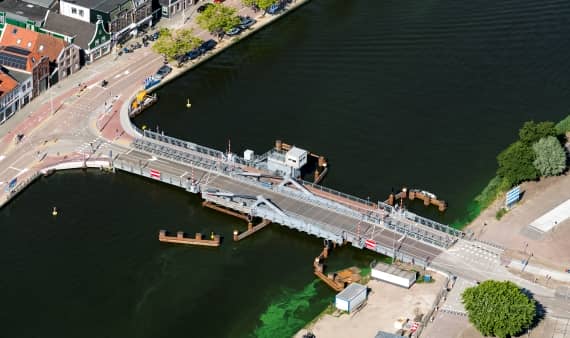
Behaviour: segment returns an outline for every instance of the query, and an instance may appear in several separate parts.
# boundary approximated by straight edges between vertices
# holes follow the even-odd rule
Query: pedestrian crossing
[[[104,150],[109,148],[110,144],[103,139],[99,137],[87,142],[85,142],[74,149],[74,153],[75,152],[83,154],[92,154],[98,151]]]
[[[500,265],[500,254],[499,250],[490,248],[488,246],[482,245],[476,242],[460,241],[455,245],[451,248],[447,250],[447,253],[460,259],[465,262],[471,263],[472,264],[488,266],[491,265]]]

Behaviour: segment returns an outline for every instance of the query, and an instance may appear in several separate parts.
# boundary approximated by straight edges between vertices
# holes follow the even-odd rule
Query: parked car
[[[203,53],[213,49],[217,44],[217,43],[215,40],[211,39],[209,40],[204,42],[199,48],[199,50]]]
[[[202,53],[199,48],[197,48],[187,53],[187,55],[188,59],[193,60],[199,57]]]
[[[279,3],[274,4],[270,6],[267,10],[267,13],[272,15],[276,14],[283,9],[283,5],[280,1]]]
[[[179,65],[180,64],[181,64],[187,61],[189,57],[188,56],[187,54],[182,54],[184,55],[178,55],[176,58],[176,59]]]
[[[213,4],[209,3],[207,3],[202,5],[197,8],[197,12],[200,13],[204,12],[207,8],[213,6]]]
[[[213,3],[219,4],[224,2],[226,0],[213,0]]]
[[[158,79],[162,79],[170,73],[172,69],[170,66],[166,65],[163,66],[159,68],[159,69],[154,76],[154,77]]]
[[[225,32],[226,35],[231,36],[237,35],[241,32],[241,28],[238,26],[236,26]]]
[[[237,26],[239,27],[243,30],[244,30],[256,23],[256,20],[251,18],[252,17],[240,17],[240,24]]]

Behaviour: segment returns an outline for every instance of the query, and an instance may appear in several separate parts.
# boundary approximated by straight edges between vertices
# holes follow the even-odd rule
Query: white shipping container
[[[383,263],[378,263],[371,271],[371,277],[377,279],[391,283],[400,286],[407,288],[411,287],[415,283],[416,277],[415,273],[399,269],[393,266],[388,265]]]
[[[335,305],[338,309],[349,312],[349,313],[360,306],[367,298],[367,288],[360,284],[356,283],[352,283],[345,289],[336,295],[335,300]]]

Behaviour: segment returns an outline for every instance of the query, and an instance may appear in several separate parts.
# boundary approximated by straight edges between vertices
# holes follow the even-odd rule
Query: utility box
[[[299,169],[304,166],[307,162],[307,161],[308,152],[307,151],[300,148],[294,147],[292,147],[286,154],[286,165],[287,165],[295,169]]]
[[[411,287],[415,283],[416,279],[416,272],[402,270],[394,266],[383,263],[378,263],[371,269],[371,277],[380,280],[396,285],[407,288]]]
[[[244,159],[247,161],[253,161],[254,159],[254,151],[249,149],[248,149],[244,151]]]
[[[359,307],[364,303],[367,298],[367,290],[366,286],[356,283],[352,283],[342,291],[336,295],[335,300],[335,305],[337,309],[349,312],[350,313]]]

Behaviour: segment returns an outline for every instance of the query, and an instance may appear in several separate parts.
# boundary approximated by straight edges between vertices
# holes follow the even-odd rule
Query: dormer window
[[[33,64],[34,63],[37,61],[35,61],[35,57],[32,57],[31,59]]]
[[[40,44],[39,49],[40,52],[43,51],[44,47],[45,46],[41,45]]]
[[[32,44],[32,42],[28,42],[27,44],[27,48],[31,48]]]
[[[12,32],[14,33],[12,34],[17,34],[18,30],[17,28],[14,28]]]
[[[22,40],[21,39],[17,39],[16,43],[19,44],[20,44]]]

